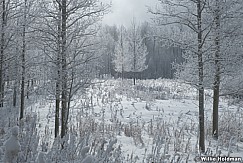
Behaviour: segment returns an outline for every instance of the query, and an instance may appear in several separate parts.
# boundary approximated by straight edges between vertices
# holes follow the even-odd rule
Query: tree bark
[[[198,0],[197,3],[197,11],[198,15],[197,19],[198,29],[198,61],[199,79],[199,132],[200,130],[199,137],[199,150],[202,152],[206,151],[205,150],[205,140],[204,123],[204,90],[203,79],[204,81],[203,72],[203,61],[202,44],[203,46],[202,39],[202,7],[201,0]]]
[[[155,71],[154,78],[157,79],[158,77],[157,78],[158,74],[158,70],[157,72],[158,68],[157,69],[158,66],[156,58],[155,49],[156,43],[156,39],[154,35],[153,37],[153,59],[155,66]]]
[[[61,82],[60,81],[61,79],[60,74],[60,70],[61,66],[60,65],[61,49],[61,10],[62,12],[61,4],[59,4],[58,27],[58,36],[59,34],[57,42],[58,46],[57,59],[57,71],[56,88],[56,100],[55,117],[55,139],[59,134],[59,127],[60,111],[60,86]]]
[[[123,33],[122,28],[121,26],[121,43],[122,57],[122,70],[121,75],[123,77],[121,77],[123,81],[124,77],[124,56],[123,43],[123,35],[122,31]]]
[[[13,107],[16,107],[17,103],[17,91],[18,77],[17,78],[18,74],[17,76],[18,72],[17,61],[17,56],[15,56],[15,78],[14,82],[13,95]],[[16,51],[17,53],[17,50]]]
[[[134,23],[133,26],[134,30],[133,28],[133,83],[135,86],[136,82],[136,68],[137,70],[136,64],[137,60],[136,59],[136,29],[135,22],[132,23]]]
[[[29,93],[30,89],[29,91],[30,87],[30,80],[28,80],[27,83],[26,94],[26,98],[29,99]],[[30,76],[29,75],[29,77],[30,77]]]
[[[212,132],[213,138],[217,140],[218,138],[218,115],[219,97],[220,79],[220,30],[220,11],[219,0],[216,0],[215,22],[216,28],[215,46],[216,50],[215,51],[215,72],[213,90],[213,128]]]
[[[3,72],[4,58],[4,54],[5,38],[5,34],[6,18],[6,7],[5,0],[2,0],[2,18],[1,35],[1,39],[0,56],[0,107],[3,107],[4,91],[4,85]]]
[[[60,88],[58,81],[56,84],[56,90],[57,88],[56,93],[56,102],[55,117],[55,139],[59,134],[59,116],[60,112],[59,114],[60,106],[60,97],[59,86]]]
[[[20,118],[21,120],[24,116],[24,111],[25,95],[25,61],[26,45],[26,18],[27,4],[27,0],[25,0],[24,5],[25,5],[24,12],[23,28],[22,39],[22,72],[21,77],[22,75],[21,80],[21,95],[20,112]]]
[[[16,84],[17,82],[15,80],[14,86],[13,99],[13,107],[16,107],[17,101],[17,88]]]
[[[67,17],[66,10],[67,5],[66,4],[66,0],[62,0],[62,23],[61,21],[62,25],[61,24],[62,31],[61,35],[62,43],[61,47],[62,49],[61,53],[62,61],[62,116],[61,133],[61,138],[62,138],[66,135],[67,127],[66,119],[67,109],[67,104],[68,100],[67,95],[67,73],[66,56],[66,21]]]

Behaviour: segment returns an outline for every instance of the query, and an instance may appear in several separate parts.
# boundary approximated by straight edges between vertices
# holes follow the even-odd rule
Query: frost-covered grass
[[[69,124],[69,133],[65,139],[66,145],[60,146],[63,141],[59,139],[54,140],[54,113],[55,107],[54,102],[43,99],[31,104],[27,109],[29,115],[20,129],[20,142],[22,151],[22,155],[30,161],[38,158],[38,154],[48,162],[81,162],[86,159],[95,162],[195,162],[195,157],[200,155],[215,156],[243,156],[243,116],[242,107],[238,105],[230,105],[228,99],[221,99],[219,110],[220,117],[219,128],[220,136],[218,141],[213,140],[211,136],[212,128],[212,94],[210,90],[206,91],[205,100],[205,111],[206,153],[200,154],[198,150],[198,99],[196,89],[179,81],[163,79],[153,80],[138,80],[134,87],[132,80],[111,79],[107,80],[100,80],[96,79],[91,87],[86,90],[86,94],[77,95],[71,105]],[[20,122],[5,118],[0,120],[4,127],[0,128],[0,144],[8,138],[8,130],[13,126]],[[35,152],[28,152],[28,142],[36,145],[29,145]],[[23,136],[28,133],[29,136]]]
[[[156,162],[164,162],[178,159],[178,161],[194,161],[195,156],[200,155],[198,152],[198,100],[196,89],[184,83],[172,80],[160,79],[158,80],[145,80],[137,81],[136,86],[132,86],[132,81],[128,80],[123,81],[119,80],[109,80],[97,86],[99,93],[92,93],[92,98],[97,99],[94,105],[95,110],[100,111],[100,103],[102,108],[108,108],[107,114],[105,119],[109,119],[113,121],[118,121],[122,126],[123,131],[121,135],[118,135],[118,140],[122,145],[122,149],[126,156],[131,156],[140,159],[136,162],[143,162],[149,158]],[[217,155],[218,151],[222,155],[239,156],[243,156],[242,147],[242,127],[241,123],[243,122],[241,108],[229,105],[227,100],[221,98],[220,105],[220,118],[219,127],[222,134],[217,143],[211,137],[211,130],[212,102],[211,91],[207,89],[205,96],[206,139],[207,155]],[[108,96],[106,95],[112,95],[112,99]],[[103,99],[101,103],[98,99]],[[110,102],[105,99],[111,100]]]

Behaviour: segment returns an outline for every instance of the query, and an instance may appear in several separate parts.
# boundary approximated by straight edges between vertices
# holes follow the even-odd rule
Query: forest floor
[[[198,98],[196,89],[189,85],[178,81],[165,79],[149,80],[138,80],[134,87],[132,80],[110,79],[106,80],[95,80],[93,85],[88,88],[86,92],[74,97],[74,99],[71,103],[71,107],[69,119],[69,127],[74,130],[85,133],[87,129],[95,134],[99,135],[98,139],[107,138],[112,139],[117,138],[116,148],[120,148],[124,162],[191,162],[200,161],[196,158],[201,155],[198,150]],[[212,91],[206,89],[205,94],[205,123],[206,153],[200,156],[218,156],[243,157],[243,107],[239,104],[233,103],[234,99],[221,98],[219,108],[219,130],[220,134],[218,142],[211,137],[212,129]],[[26,110],[26,114],[37,113],[37,128],[40,139],[38,150],[43,150],[42,142],[48,142],[49,149],[54,140],[54,129],[55,107],[55,102],[44,98],[36,100]],[[1,119],[2,124],[8,122],[11,127],[10,120],[5,120]]]

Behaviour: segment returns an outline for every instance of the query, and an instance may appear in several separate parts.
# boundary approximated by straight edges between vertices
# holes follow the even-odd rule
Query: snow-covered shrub
[[[112,160],[119,160],[122,155],[118,155],[119,150],[115,148],[116,140],[111,139],[107,131],[104,133],[100,132],[100,130],[102,123],[96,123],[90,118],[83,118],[78,120],[79,122],[77,126],[71,126],[69,131],[64,138],[59,137],[55,138],[54,143],[45,155],[39,154],[40,160],[44,160],[47,163],[59,162],[90,163],[98,163],[103,162],[105,163],[112,162]]]
[[[132,137],[134,142],[135,147],[136,146],[140,146],[142,147],[144,146],[144,142],[142,138],[142,126],[141,128],[140,124],[133,125],[131,122],[129,125],[124,125],[124,135],[128,137]]]
[[[98,148],[97,152],[94,152],[96,160],[97,163],[101,163],[99,162],[106,163],[115,162],[115,160],[121,160],[122,158],[121,151],[120,153],[119,147],[117,148],[114,147],[117,142],[117,139],[110,139],[109,143],[106,146],[104,145],[108,142],[104,140],[100,147]]]
[[[19,132],[19,128],[20,127],[16,126],[11,129],[11,135],[9,139],[4,143],[5,148],[4,161],[6,163],[13,163],[17,161],[18,153],[20,152],[21,148],[18,138]]]
[[[243,140],[243,127],[242,129],[243,123],[243,114],[241,110],[236,111],[238,112],[228,110],[221,113],[220,112],[219,125],[219,146],[227,147],[232,146],[236,146],[237,141],[238,142],[242,142]]]
[[[26,117],[23,122],[22,126],[20,126],[20,130],[19,139],[21,146],[21,151],[19,154],[18,161],[21,162],[26,162],[35,161],[38,155],[39,136],[36,126],[37,122],[37,115],[33,113],[31,114],[27,114]]]
[[[243,127],[242,129],[243,123],[243,114],[241,108],[238,108],[238,110],[230,109],[225,110],[221,112],[219,112],[219,123],[218,121],[219,129],[219,135],[218,140],[215,140],[212,136],[212,125],[210,125],[206,128],[206,132],[209,144],[207,148],[205,155],[210,156],[219,156],[226,155],[230,156],[231,153],[238,152],[239,150],[239,146],[243,141]],[[211,120],[207,123],[212,124],[212,120]]]
[[[88,136],[82,138],[77,136],[77,134],[75,133],[67,133],[65,137],[61,139],[60,137],[55,138],[54,142],[52,146],[49,150],[45,156],[46,162],[50,163],[55,162],[66,162],[64,161],[72,162],[76,160],[81,160],[85,159],[82,157],[85,156],[86,153],[82,150],[86,146],[89,135],[86,135]]]
[[[151,120],[148,126],[148,133],[153,139],[152,145],[152,149],[148,149],[145,153],[145,157],[143,158],[143,162],[179,162],[188,162],[188,160],[193,158],[190,158],[195,151],[196,149],[193,148],[191,140],[192,135],[195,134],[194,128],[194,124],[192,123],[187,123],[189,116],[185,114],[181,114],[177,120],[175,121],[169,121],[165,119],[151,119]]]
[[[45,153],[44,152],[40,152],[38,155],[38,157],[36,161],[38,163],[48,163],[46,162]]]

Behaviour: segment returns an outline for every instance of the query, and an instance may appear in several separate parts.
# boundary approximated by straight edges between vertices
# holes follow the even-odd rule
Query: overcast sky
[[[103,2],[112,2],[111,12],[104,17],[103,23],[105,24],[112,25],[116,24],[119,25],[123,25],[127,26],[131,24],[132,18],[134,17],[136,18],[136,22],[141,22],[145,20],[150,20],[148,19],[152,16],[148,13],[147,12],[147,7],[145,6],[155,6],[155,4],[159,1],[157,0],[100,0]]]

